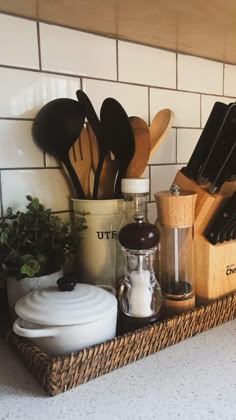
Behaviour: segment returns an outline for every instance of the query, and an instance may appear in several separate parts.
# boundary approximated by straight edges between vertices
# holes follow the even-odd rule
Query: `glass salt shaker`
[[[149,178],[123,178],[121,181],[121,188],[122,196],[124,200],[124,207],[123,218],[119,230],[124,226],[130,223],[134,223],[134,216],[143,216],[144,222],[149,223],[147,217],[147,203],[149,196]],[[124,276],[125,258],[120,245],[119,241],[117,241],[116,268],[116,289],[118,293],[122,280],[123,282]]]
[[[159,232],[155,225],[144,222],[144,217],[135,215],[134,222],[126,225],[119,231],[119,239],[125,259],[125,276],[119,290],[120,322],[120,327],[121,333],[134,330],[142,327],[157,320],[162,300],[161,290],[153,269],[153,263],[159,239]]]

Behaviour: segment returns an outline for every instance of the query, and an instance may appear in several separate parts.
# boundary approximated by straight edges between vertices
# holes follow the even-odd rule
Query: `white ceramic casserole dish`
[[[28,338],[42,350],[50,356],[63,355],[78,351],[83,348],[91,346],[113,338],[116,334],[117,314],[117,300],[114,295],[98,287],[86,284],[76,284],[74,290],[70,291],[60,291],[56,286],[41,290],[35,290],[23,297],[16,303],[15,310],[18,316],[13,325],[13,329],[16,334]]]

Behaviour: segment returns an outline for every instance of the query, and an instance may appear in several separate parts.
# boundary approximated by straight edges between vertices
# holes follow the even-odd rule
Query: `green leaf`
[[[23,266],[21,268],[21,274],[24,274],[28,276],[29,277],[34,277],[40,270],[40,265],[38,261],[34,259],[30,259],[32,260],[28,260],[27,263],[23,264]]]
[[[3,231],[0,236],[0,243],[3,244],[7,244],[8,242],[8,235],[6,231]]]

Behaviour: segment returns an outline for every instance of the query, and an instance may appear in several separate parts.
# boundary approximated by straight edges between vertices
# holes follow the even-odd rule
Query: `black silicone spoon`
[[[119,163],[119,169],[115,184],[115,194],[116,198],[121,198],[121,179],[126,176],[126,174],[129,164],[133,157],[135,152],[135,141],[133,131],[127,114],[119,102],[113,98],[106,98],[101,106],[100,117],[104,138],[110,146],[110,149]]]
[[[80,111],[84,117],[86,117],[93,131],[98,143],[99,149],[99,158],[97,167],[95,173],[93,193],[93,199],[97,199],[98,195],[99,180],[100,178],[102,168],[106,154],[109,152],[109,142],[107,142],[103,135],[101,124],[92,104],[86,93],[79,89],[76,93],[78,101],[80,107]]]
[[[81,199],[86,199],[85,195],[79,180],[69,158],[69,150],[81,133],[84,123],[84,118],[81,114],[79,105],[76,100],[65,98],[60,98],[51,101],[41,108],[37,115],[33,124],[32,133],[35,143],[45,152],[57,158],[62,162],[63,162],[68,171],[76,191],[77,197]]]

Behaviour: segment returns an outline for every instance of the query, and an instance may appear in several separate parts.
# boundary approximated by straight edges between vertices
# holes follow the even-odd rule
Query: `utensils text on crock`
[[[127,115],[124,109],[118,101],[113,98],[106,98],[102,105],[100,113],[100,118],[104,136],[106,142],[110,145],[109,150],[111,150],[115,157],[119,162],[119,169],[115,184],[115,194],[116,198],[121,197],[121,179],[126,176],[127,169],[135,153],[135,142],[133,132]]]
[[[80,110],[83,116],[86,117],[93,131],[98,143],[99,149],[99,159],[97,167],[95,173],[93,193],[93,199],[97,199],[98,193],[99,181],[102,168],[105,157],[109,150],[109,147],[105,140],[104,136],[103,136],[100,122],[92,104],[86,93],[79,89],[76,93],[77,98],[79,102]]]
[[[128,167],[126,174],[126,178],[136,178],[141,177],[143,173],[146,168],[150,156],[151,148],[151,141],[149,129],[145,121],[138,117],[132,116],[134,117],[129,117],[129,121],[131,125],[133,131],[135,142],[135,153]]]
[[[167,108],[163,109],[156,114],[153,119],[150,126],[151,146],[151,156],[163,142],[172,126],[174,118],[174,112]]]
[[[85,194],[86,198],[90,198],[90,182],[91,160],[91,156],[89,140],[87,131],[85,126],[83,128],[80,137],[76,141],[72,147],[69,152],[69,157],[77,175],[80,180],[83,190]]]
[[[114,186],[117,173],[118,169],[118,163],[117,159],[111,157],[111,153],[107,153],[104,160],[99,179],[98,198],[101,199],[110,199],[114,198]],[[91,165],[92,169],[96,174],[96,168],[98,167],[99,157],[99,147],[96,138],[92,129],[88,122],[87,129],[89,138],[91,155]]]
[[[73,183],[78,198],[85,198],[85,195],[78,178],[69,158],[69,150],[79,136],[83,127],[84,121],[84,117],[81,115],[79,106],[77,101],[66,98],[61,98],[51,101],[41,108],[37,115],[33,124],[32,132],[33,138],[37,145],[45,152],[59,159],[65,165]]]

